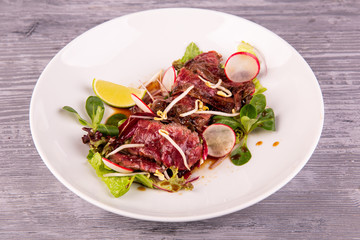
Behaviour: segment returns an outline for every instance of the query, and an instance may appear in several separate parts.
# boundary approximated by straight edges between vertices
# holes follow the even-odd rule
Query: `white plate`
[[[317,80],[309,66],[295,49],[274,33],[254,23],[238,17],[218,12],[198,9],[159,9],[127,15],[104,23],[84,33],[71,42],[54,57],[40,76],[33,93],[30,109],[31,132],[38,152],[49,169],[64,185],[79,196],[95,205],[112,212],[137,219],[174,222],[200,220],[219,216],[240,210],[258,202],[278,190],[293,178],[307,162],[314,150],[321,134],[324,115],[322,95]],[[127,194],[120,198],[114,198],[87,162],[86,158],[88,147],[81,142],[81,138],[84,133],[75,118],[60,109],[65,105],[71,106],[79,111],[82,116],[86,116],[84,106],[86,98],[92,94],[91,83],[93,78],[98,78],[129,86],[138,86],[138,80],[146,80],[161,68],[166,68],[171,65],[172,61],[181,57],[187,45],[193,40],[204,51],[215,50],[222,54],[225,59],[236,50],[237,44],[243,40],[257,47],[264,54],[268,68],[268,75],[260,81],[269,89],[266,93],[268,106],[273,108],[276,115],[277,132],[259,131],[252,133],[247,143],[254,157],[246,165],[237,167],[226,161],[214,170],[203,168],[195,173],[202,176],[195,184],[194,190],[171,193],[155,190],[138,191],[135,183]],[[264,142],[261,146],[255,146],[258,141]],[[276,147],[272,146],[275,141],[281,143]],[[112,111],[107,109],[108,115]]]

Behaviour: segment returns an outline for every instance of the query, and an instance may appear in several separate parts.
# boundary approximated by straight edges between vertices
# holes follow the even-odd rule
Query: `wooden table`
[[[215,1],[133,1],[129,0],[85,1],[42,0],[16,1],[0,0],[0,117],[1,121],[0,214],[0,239],[197,239],[360,239],[360,24],[360,2],[356,0],[286,1],[277,0]],[[135,220],[105,211],[81,199],[61,184],[46,167],[34,147],[29,126],[29,105],[33,89],[41,72],[54,55],[70,41],[88,29],[115,17],[143,10],[163,7],[191,7],[212,9],[240,16],[262,25],[282,37],[298,50],[310,65],[318,79],[323,93],[325,108],[325,121],[321,139],[309,162],[293,180],[273,195],[249,208],[219,218],[187,223],[164,223]]]

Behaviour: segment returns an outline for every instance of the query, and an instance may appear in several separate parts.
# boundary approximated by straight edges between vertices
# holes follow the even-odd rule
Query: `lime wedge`
[[[123,108],[127,108],[135,105],[135,103],[131,96],[132,93],[139,97],[141,99],[143,98],[146,92],[145,90],[141,89],[132,88],[106,81],[97,79],[94,79],[92,85],[94,93],[104,102],[109,105],[114,107]]]

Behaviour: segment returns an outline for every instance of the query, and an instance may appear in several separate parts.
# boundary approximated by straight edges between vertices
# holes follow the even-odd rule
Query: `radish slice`
[[[134,94],[132,92],[131,96],[136,105],[143,111],[147,113],[151,113],[154,114],[154,113],[141,99]]]
[[[116,172],[118,173],[109,173],[102,175],[105,177],[118,177],[131,176],[140,174],[143,175],[148,174],[150,173],[144,172],[138,172],[126,173],[122,173]]]
[[[203,149],[202,156],[203,160],[206,160],[208,155],[208,148],[207,143],[204,138],[202,134],[201,137],[203,141]]]
[[[234,146],[236,141],[236,137],[235,133],[232,128],[227,125],[218,123],[211,125],[205,129],[202,135],[207,145],[208,150],[208,154],[209,156],[218,157],[222,157],[230,153],[232,150]]]
[[[258,58],[254,55],[250,53],[246,52],[237,52],[233,54],[227,59],[227,60],[225,64],[225,69],[224,69],[227,76],[231,81],[238,82],[246,82],[254,79],[258,74],[260,70],[260,64]]]
[[[103,163],[108,167],[111,169],[116,171],[120,173],[129,173],[133,172],[133,170],[128,168],[123,167],[117,164],[112,162],[109,160],[105,158],[102,158]]]
[[[172,66],[165,71],[165,72],[162,79],[162,83],[164,87],[165,87],[168,92],[170,92],[176,80],[176,71],[174,67]]]
[[[256,56],[257,56],[260,63],[260,70],[258,76],[259,77],[264,77],[267,73],[267,66],[264,55],[263,55],[261,51],[259,50],[254,46],[253,45],[253,49],[254,51]]]

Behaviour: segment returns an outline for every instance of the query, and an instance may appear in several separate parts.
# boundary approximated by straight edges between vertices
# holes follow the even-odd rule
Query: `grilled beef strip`
[[[148,120],[139,120],[136,125],[136,129],[131,139],[131,144],[145,144],[145,147],[133,148],[129,148],[128,151],[131,154],[155,160],[160,165],[164,165],[167,167],[175,166],[180,170],[186,170],[183,159],[180,153],[167,139],[160,135],[158,131],[162,129],[168,132],[169,135],[182,150],[186,157],[187,163],[190,168],[201,159],[203,147],[200,142],[199,135],[195,132],[193,132],[184,126],[177,123],[163,124],[158,121]]]
[[[147,172],[154,173],[157,171],[162,172],[164,172],[165,169],[160,166],[159,164],[152,160],[144,157],[134,155],[130,155],[119,153],[117,153],[110,156],[109,159],[110,160],[115,163],[123,167],[129,168],[134,170],[138,170]]]
[[[218,90],[208,87],[199,77],[199,76],[186,68],[182,68],[179,73],[176,80],[175,84],[173,88],[173,94],[175,95],[179,94],[184,91],[188,88],[193,85],[195,87],[187,94],[193,97],[197,98],[204,102],[204,103],[213,107],[221,111],[227,112],[231,112],[235,105],[233,98],[228,98],[217,95]]]
[[[182,69],[180,71],[175,85],[173,89],[175,94],[184,91],[188,86],[194,85],[196,89],[192,90],[189,94],[194,97],[197,97],[204,102],[221,111],[230,112],[234,109],[238,112],[242,106],[246,104],[251,100],[255,87],[252,81],[250,81],[243,83],[237,83],[229,80],[226,75],[223,68],[221,66],[222,56],[214,51],[208,51],[210,52],[203,53],[185,63],[184,67],[195,75],[201,75],[199,76],[214,84],[216,84],[220,78],[222,81],[222,86],[228,89],[232,92],[233,96],[229,98],[222,97],[216,94],[217,90],[210,88],[199,79],[192,75]]]
[[[202,132],[205,126],[209,123],[211,116],[210,114],[194,114],[180,118],[180,114],[185,113],[194,109],[195,105],[196,98],[187,95],[183,98],[176,104],[174,106],[167,114],[167,120],[171,122],[175,122],[185,126],[192,130],[197,130],[198,132]],[[158,110],[163,111],[177,96],[173,96],[166,99],[156,99],[150,106],[155,114]]]

